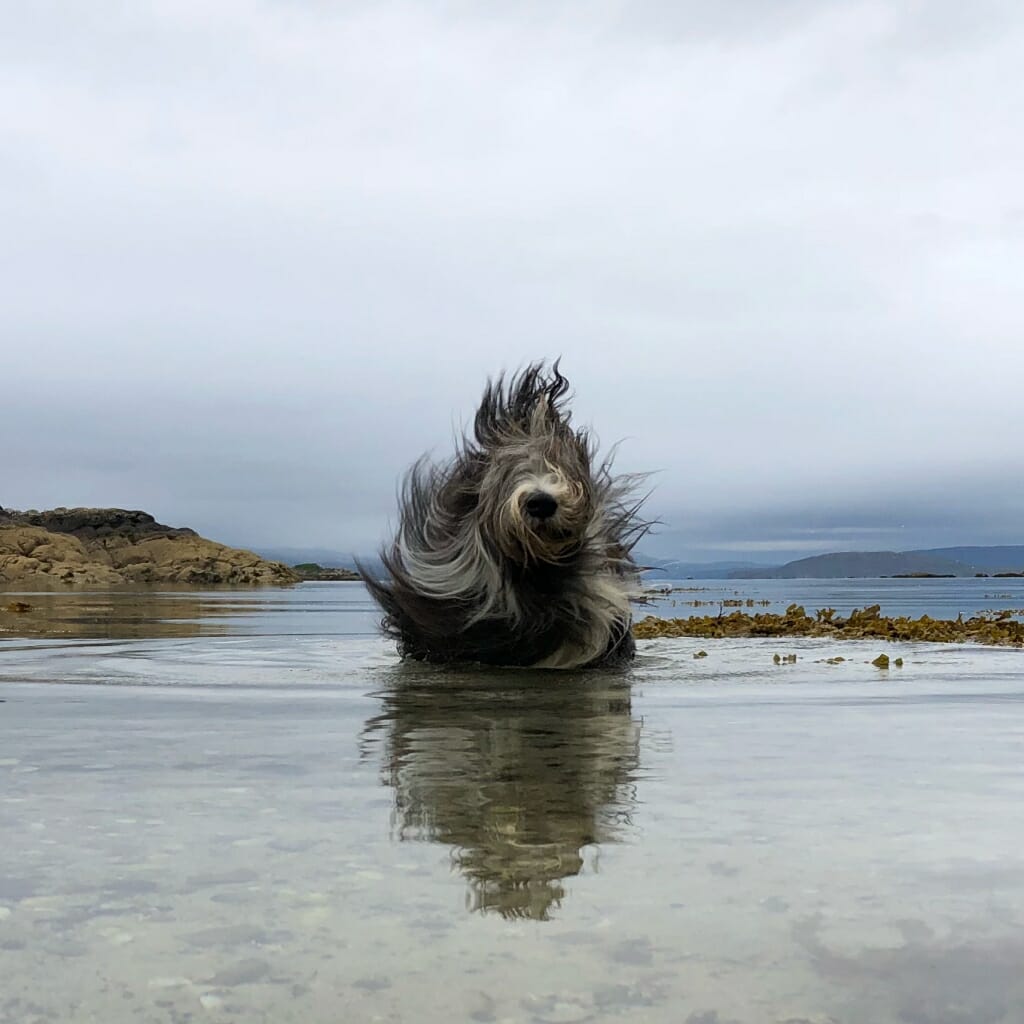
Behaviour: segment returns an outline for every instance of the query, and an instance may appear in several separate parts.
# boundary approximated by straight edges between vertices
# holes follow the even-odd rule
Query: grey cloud
[[[0,40],[0,109],[9,128],[0,139],[0,329],[3,381],[3,505],[128,503],[229,540],[367,548],[383,532],[398,474],[424,448],[443,454],[490,372],[559,353],[579,393],[575,411],[609,443],[623,437],[622,468],[658,470],[652,507],[690,558],[726,543],[872,546],[885,531],[960,541],[1019,539],[1024,236],[1020,230],[1024,148],[1018,131],[1024,16],[1014,4],[898,6],[872,3],[515,5],[415,4],[290,5],[241,1],[215,6],[7,5]]]

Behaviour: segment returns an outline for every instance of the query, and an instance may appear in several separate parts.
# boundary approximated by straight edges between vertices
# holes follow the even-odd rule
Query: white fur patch
[[[588,627],[582,636],[564,644],[554,652],[531,667],[549,669],[569,669],[581,667],[600,657],[607,649],[617,631],[627,628],[630,618],[630,589],[625,579],[609,574],[602,574],[589,579],[578,597],[571,616]]]

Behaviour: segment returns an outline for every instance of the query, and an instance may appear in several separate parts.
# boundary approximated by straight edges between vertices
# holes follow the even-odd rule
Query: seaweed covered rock
[[[751,615],[741,611],[678,619],[665,619],[649,616],[634,624],[633,631],[637,639],[664,637],[753,637],[786,636],[822,637],[838,639],[875,639],[893,641],[976,642],[985,644],[1024,647],[1024,623],[1015,618],[1013,610],[951,620],[935,619],[925,615],[918,618],[881,616],[879,605],[853,610],[847,618],[836,616],[833,609],[819,610],[814,617],[808,616],[804,608],[796,604],[788,606],[784,614],[760,613]]]

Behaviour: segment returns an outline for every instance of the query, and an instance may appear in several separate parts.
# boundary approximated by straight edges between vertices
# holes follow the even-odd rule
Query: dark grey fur
[[[383,632],[396,639],[402,656],[435,663],[478,662],[495,665],[571,668],[627,662],[634,655],[629,600],[638,592],[639,574],[630,552],[649,525],[638,516],[642,500],[634,497],[637,476],[612,477],[609,458],[597,464],[595,444],[585,429],[574,430],[566,403],[569,387],[556,362],[549,370],[537,363],[510,377],[488,382],[470,436],[463,437],[454,458],[440,466],[421,459],[408,472],[400,493],[399,526],[394,540],[380,553],[388,578],[378,579],[360,567],[365,584],[384,612]],[[527,512],[527,499],[542,493],[557,500],[557,512],[542,520]]]

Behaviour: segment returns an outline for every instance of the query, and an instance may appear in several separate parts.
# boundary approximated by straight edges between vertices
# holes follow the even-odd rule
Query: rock
[[[43,512],[0,509],[0,582],[47,586],[51,584],[104,586],[131,583],[210,585],[288,585],[297,581],[298,575],[281,563],[266,561],[250,551],[233,548],[201,537],[193,530],[162,525],[146,512],[117,509],[60,508]]]
[[[889,656],[883,653],[871,662],[871,664],[880,669],[888,669],[890,666],[890,661]]]
[[[848,639],[926,642],[976,643],[1024,647],[1024,609],[1014,609],[981,613],[965,620],[961,615],[955,620],[934,619],[927,615],[917,618],[881,616],[879,605],[853,610],[847,618],[835,617],[825,608],[812,619],[801,606],[791,605],[784,615],[761,613],[752,615],[739,611],[678,619],[664,619],[650,615],[633,625],[633,635],[642,640],[663,637],[822,637],[838,640]],[[772,659],[780,665],[785,659],[777,653]]]

